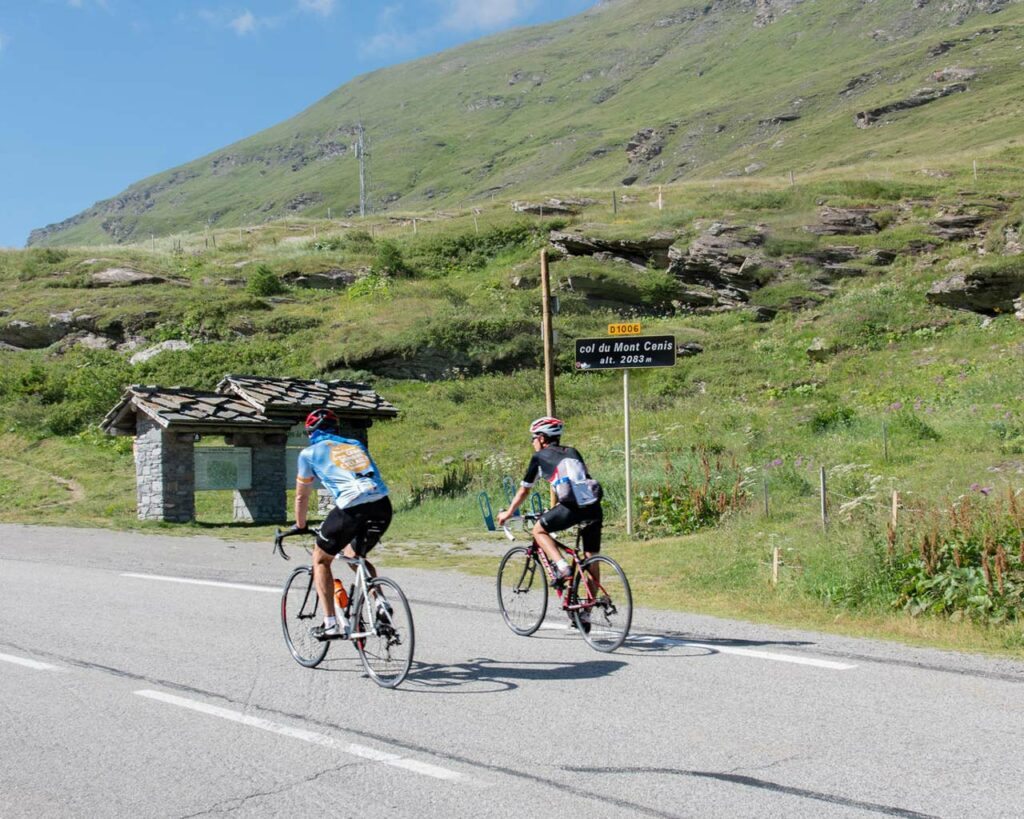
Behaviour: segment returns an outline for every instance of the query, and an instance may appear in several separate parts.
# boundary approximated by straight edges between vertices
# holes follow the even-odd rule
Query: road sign
[[[674,336],[638,336],[622,339],[611,338],[581,339],[576,340],[575,369],[580,370],[615,369],[662,367],[674,366],[676,362],[676,346]]]
[[[641,333],[641,323],[614,323],[608,325],[608,333],[613,336],[626,335],[637,335]]]

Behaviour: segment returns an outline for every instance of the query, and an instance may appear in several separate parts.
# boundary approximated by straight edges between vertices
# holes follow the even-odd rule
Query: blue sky
[[[0,5],[0,246],[22,247],[31,229],[67,218],[140,179],[205,154],[290,117],[359,74],[447,48],[499,30],[553,20],[579,13],[594,4],[595,0],[235,0],[184,0],[5,0]]]

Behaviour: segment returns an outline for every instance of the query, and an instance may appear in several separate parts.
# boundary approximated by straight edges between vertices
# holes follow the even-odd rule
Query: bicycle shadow
[[[478,694],[508,692],[517,689],[524,681],[578,681],[606,677],[626,666],[627,662],[614,660],[590,660],[582,662],[546,661],[505,662],[487,658],[474,658],[465,662],[451,664],[415,662],[402,689],[414,693],[440,693]]]
[[[777,647],[794,648],[816,645],[813,641],[801,640],[759,640],[732,638],[714,638],[675,632],[665,633],[631,634],[617,652],[626,656],[646,656],[657,655],[669,657],[681,657],[710,656],[720,654],[720,649],[756,649]]]

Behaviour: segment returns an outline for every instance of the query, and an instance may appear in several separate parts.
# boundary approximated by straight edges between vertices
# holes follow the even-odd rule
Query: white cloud
[[[229,21],[228,26],[234,30],[239,36],[243,36],[254,33],[258,25],[258,19],[248,10]]]
[[[447,28],[460,30],[491,29],[507,25],[527,15],[536,5],[536,0],[446,0],[445,4],[447,8],[442,24]]]
[[[336,0],[299,0],[298,5],[301,10],[316,14],[326,18],[332,14],[335,8]]]

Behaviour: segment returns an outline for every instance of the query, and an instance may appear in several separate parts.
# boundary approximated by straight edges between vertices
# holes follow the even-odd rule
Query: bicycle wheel
[[[329,642],[316,640],[310,632],[313,627],[319,624],[318,599],[313,580],[313,574],[310,567],[299,567],[294,570],[285,584],[281,600],[281,620],[285,641],[292,656],[301,665],[312,668],[318,665],[326,656],[329,646]]]
[[[580,607],[571,609],[574,622],[588,644],[597,651],[611,652],[621,646],[629,632],[632,615],[632,600],[630,587],[624,571],[613,559],[598,554],[582,563],[583,571],[574,577],[569,605]],[[596,589],[588,570],[592,566],[600,567],[600,583]]]
[[[367,673],[380,687],[395,688],[405,679],[412,664],[415,641],[413,619],[407,599],[397,583],[389,579],[380,577],[369,580],[368,589],[376,591],[376,598],[371,594],[361,599],[352,615],[355,633],[369,632],[366,636],[353,639]],[[386,601],[391,612],[382,611],[379,601]]]
[[[511,549],[502,557],[497,576],[497,591],[499,608],[506,623],[513,632],[522,636],[528,636],[537,631],[545,617],[548,600],[548,588],[544,571],[536,557],[530,555],[526,547],[519,546]]]

